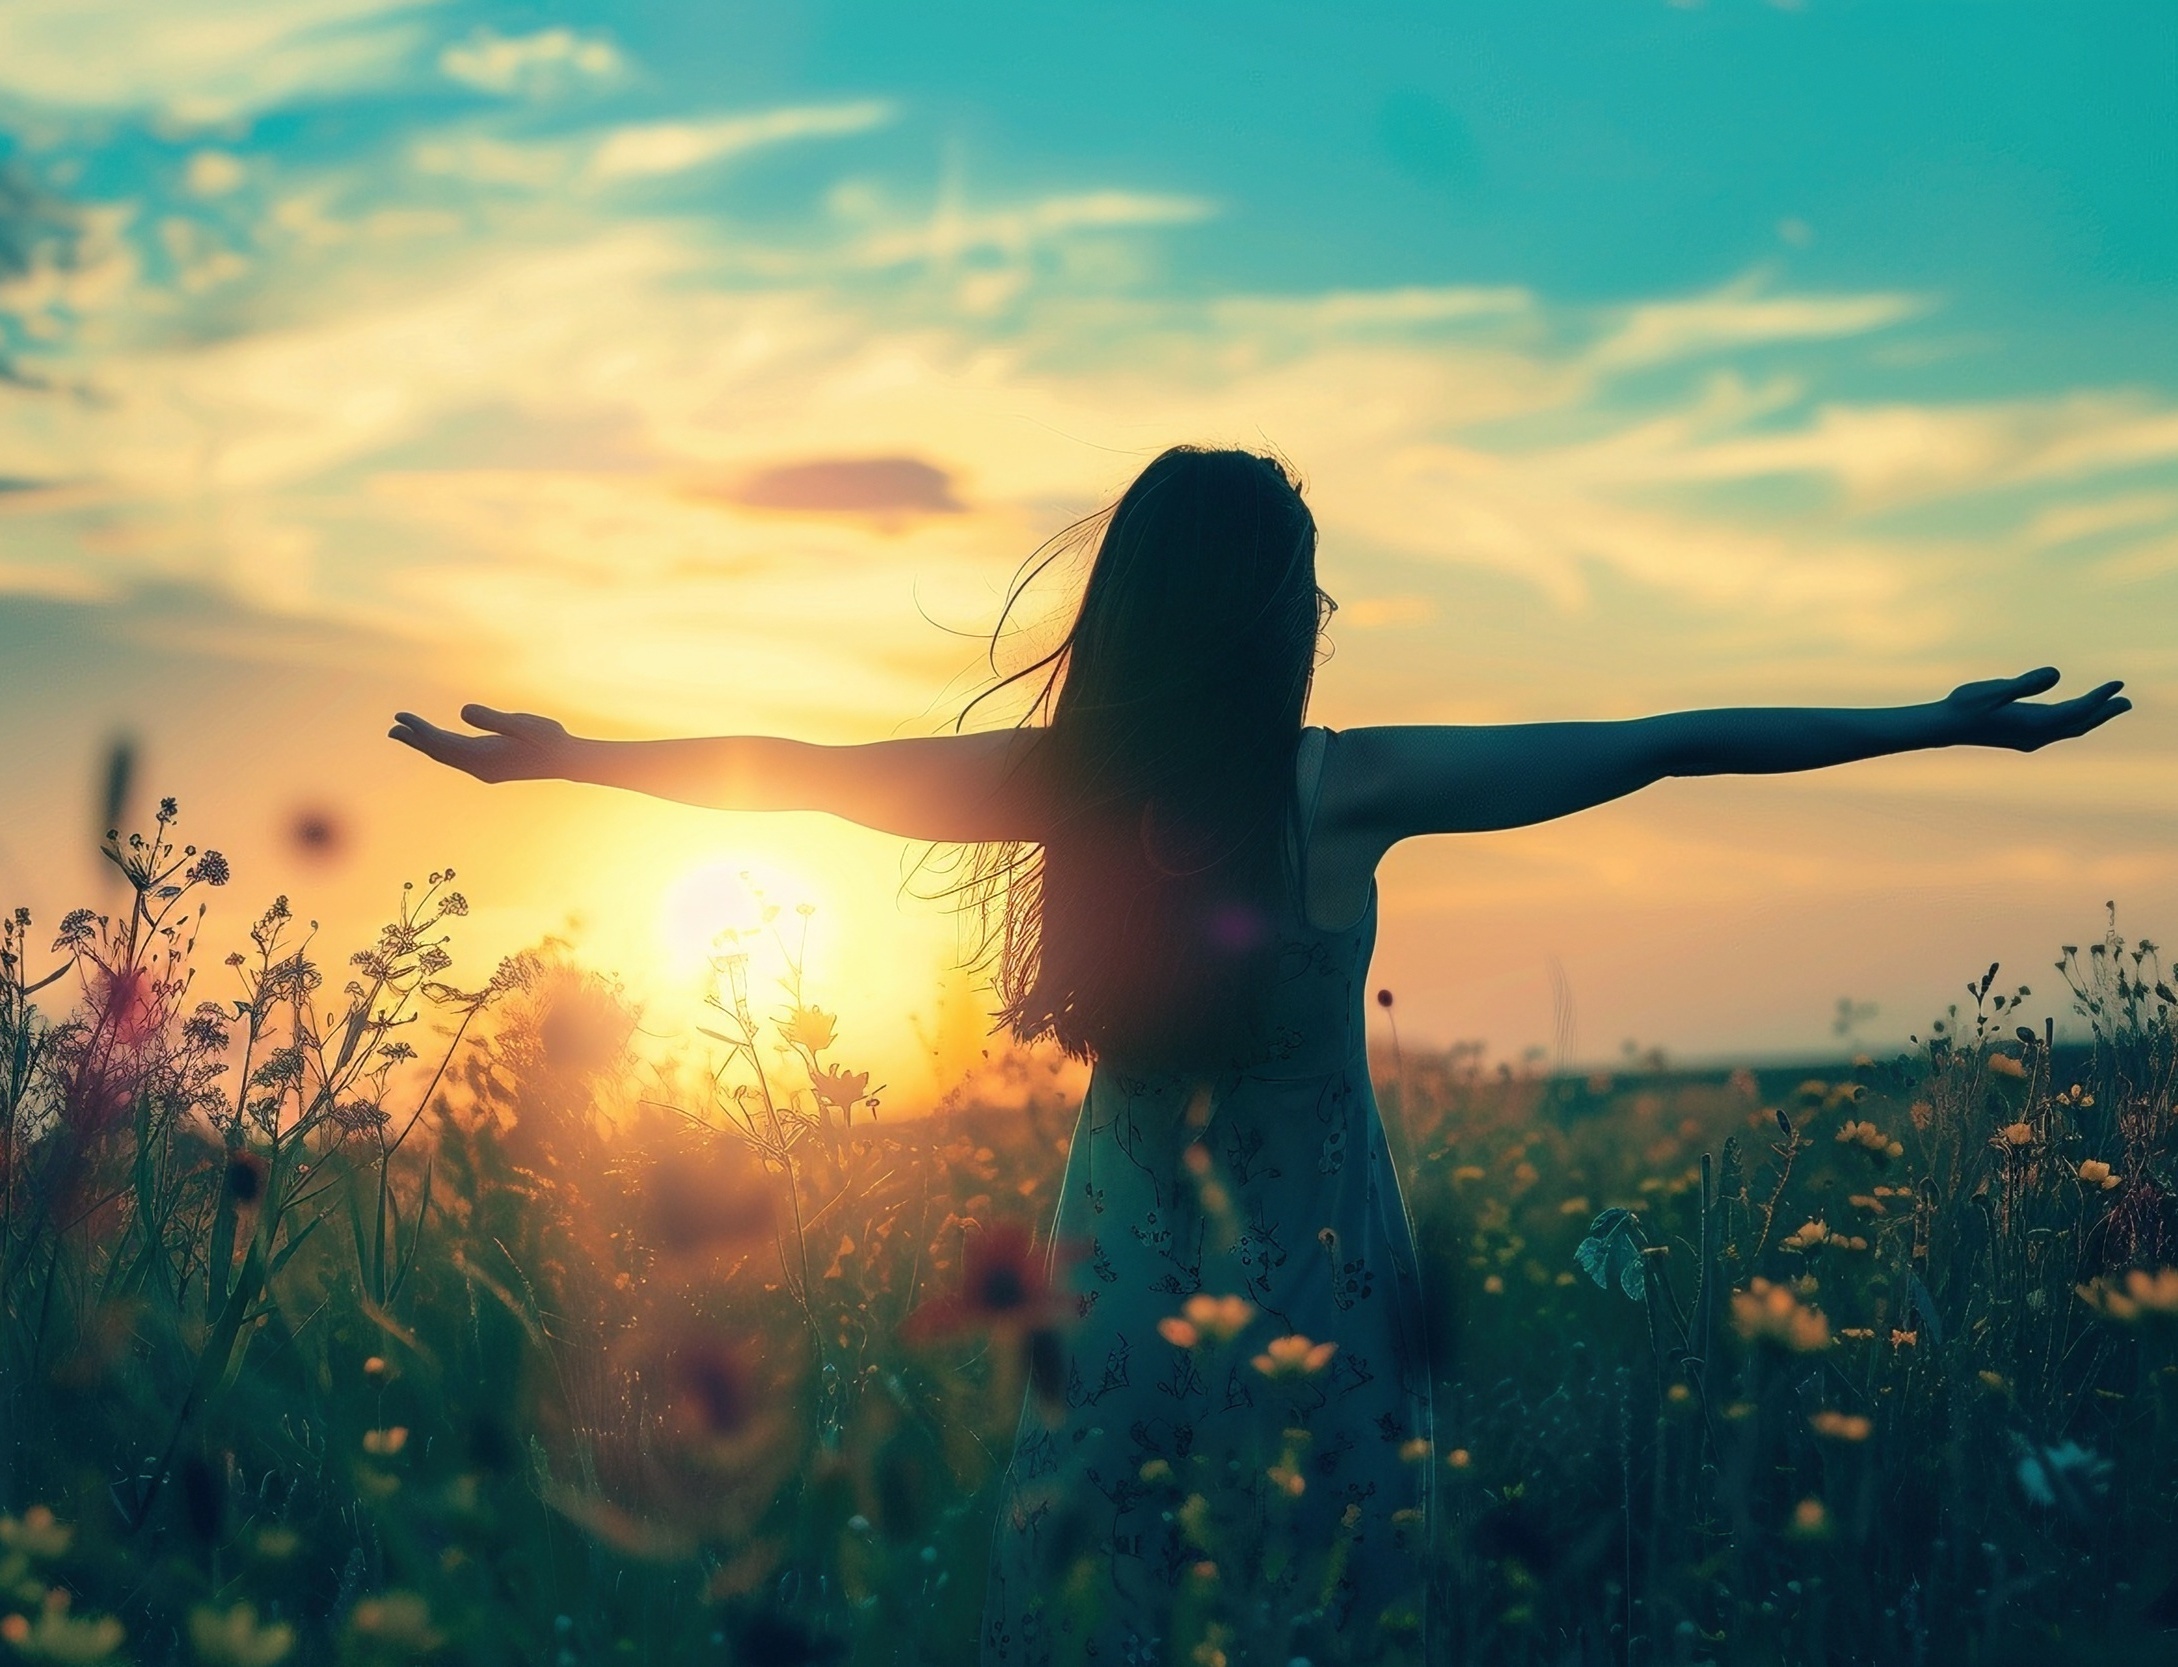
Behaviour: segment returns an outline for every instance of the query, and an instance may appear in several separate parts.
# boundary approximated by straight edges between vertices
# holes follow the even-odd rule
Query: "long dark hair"
[[[1115,504],[1045,545],[1016,578],[993,636],[992,659],[1021,596],[1065,552],[1096,546],[1077,612],[1058,646],[978,695],[1042,678],[1023,723],[1041,721],[1045,732],[1030,758],[1048,833],[1041,845],[983,845],[972,852],[965,889],[984,927],[978,962],[993,969],[1001,1020],[1022,1042],[1050,1036],[1075,1057],[1102,1057],[1146,1070],[1220,1066],[1251,1052],[1275,965],[1297,747],[1324,622],[1332,605],[1315,581],[1316,527],[1295,479],[1279,461],[1246,451],[1174,447],[1151,461]]]

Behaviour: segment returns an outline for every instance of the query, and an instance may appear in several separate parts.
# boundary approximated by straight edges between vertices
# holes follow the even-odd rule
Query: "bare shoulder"
[[[1411,724],[1360,727],[1337,732],[1327,755],[1318,824],[1336,841],[1368,852],[1372,864],[1390,846],[1417,833],[1461,831],[1493,824],[1482,811],[1507,771],[1521,768],[1520,726]]]
[[[1380,841],[1380,851],[1401,837],[1408,819],[1406,811],[1418,781],[1458,773],[1474,751],[1469,739],[1477,732],[1460,726],[1426,725],[1378,725],[1335,731],[1326,753],[1318,814],[1318,830],[1344,842]]]
[[[1665,731],[1652,719],[1471,725],[1433,724],[1378,726],[1341,732],[1325,775],[1325,812],[1335,837],[1376,854],[1415,835],[1481,832],[1533,825],[1619,798],[1671,773]]]

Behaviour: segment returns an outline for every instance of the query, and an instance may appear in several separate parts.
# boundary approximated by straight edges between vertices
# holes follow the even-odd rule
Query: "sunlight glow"
[[[682,873],[665,887],[658,904],[654,930],[668,976],[687,979],[700,979],[711,958],[725,950],[724,933],[755,935],[771,925],[783,934],[790,949],[798,954],[802,931],[818,903],[813,888],[800,877],[767,865],[726,857],[706,861]]]

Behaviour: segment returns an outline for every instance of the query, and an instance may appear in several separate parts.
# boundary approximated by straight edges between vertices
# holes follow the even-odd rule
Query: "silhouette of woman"
[[[402,712],[391,736],[483,781],[562,777],[729,809],[819,809],[913,839],[973,845],[965,890],[983,909],[1004,1022],[1093,1061],[1047,1256],[1048,1275],[1072,1300],[1056,1391],[1026,1400],[994,1530],[980,1650],[985,1664],[1199,1660],[1197,1642],[1238,1663],[1432,1661],[1427,1571],[1434,1469],[1431,1390],[1412,1232],[1365,1065],[1363,1009],[1381,856],[1403,838],[1530,825],[1621,797],[1667,776],[1797,771],[1918,748],[1973,744],[2029,750],[2091,730],[2129,707],[2112,681],[2068,702],[2035,703],[2057,670],[1967,684],[1928,704],[1876,709],[1749,708],[1685,712],[1625,721],[1323,729],[1302,721],[1329,602],[1316,585],[1314,520],[1280,464],[1243,451],[1176,448],[1154,459],[1111,509],[1078,529],[1096,548],[1077,614],[1058,648],[1020,675],[1043,678],[1028,720],[1010,730],[832,747],[763,736],[620,742],[576,738],[551,719],[468,705],[463,735]]]

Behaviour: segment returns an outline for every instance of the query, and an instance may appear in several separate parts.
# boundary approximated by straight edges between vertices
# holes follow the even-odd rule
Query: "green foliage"
[[[1644,1301],[1646,1290],[1637,1219],[1629,1209],[1617,1206],[1600,1213],[1591,1226],[1589,1235],[1575,1249],[1575,1260],[1599,1287],[1608,1290],[1616,1282],[1631,1301]]]

